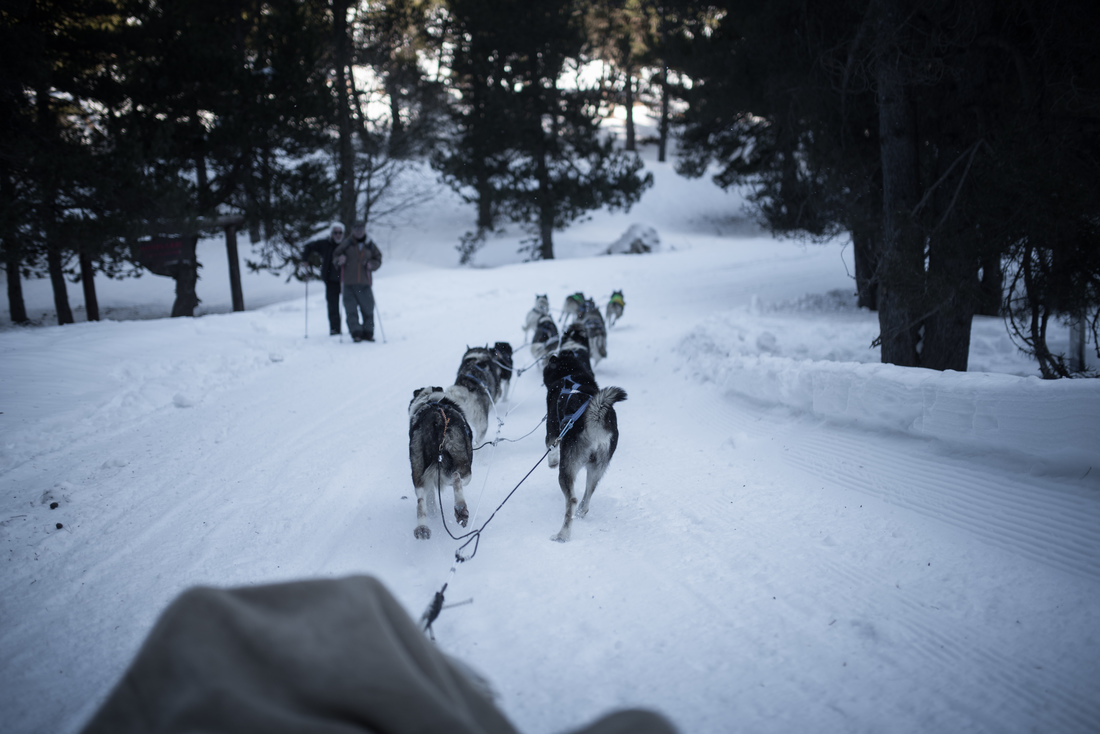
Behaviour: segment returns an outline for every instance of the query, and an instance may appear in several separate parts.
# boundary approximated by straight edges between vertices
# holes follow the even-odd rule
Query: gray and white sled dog
[[[590,354],[594,367],[601,359],[607,358],[607,331],[604,321],[594,300],[587,299],[585,307],[578,321],[585,327],[589,342]]]
[[[558,348],[560,339],[557,325],[551,316],[547,315],[539,318],[531,344],[531,356],[539,361],[540,367],[545,367],[545,359],[548,354]]]
[[[570,539],[573,516],[585,517],[597,485],[607,469],[617,447],[619,435],[614,404],[627,399],[626,391],[618,387],[599,388],[587,364],[584,351],[563,349],[548,358],[543,377],[547,390],[547,424],[546,445],[549,451],[549,466],[558,468],[559,485],[566,502],[563,526],[551,539],[562,543]],[[574,492],[575,481],[582,467],[586,474],[585,492],[578,505]]]
[[[615,322],[622,317],[625,306],[625,302],[622,290],[614,290],[606,307],[606,319],[608,328],[613,327]]]
[[[536,295],[534,306],[526,315],[524,326],[524,343],[528,343],[528,332],[536,329],[541,318],[550,315],[550,310],[548,296],[544,295]]]
[[[428,539],[431,535],[426,516],[437,508],[437,491],[444,484],[453,487],[455,517],[460,526],[466,526],[469,516],[462,488],[470,481],[473,453],[471,431],[462,409],[451,399],[447,397],[442,387],[424,387],[414,391],[409,407],[410,424],[409,433],[409,449],[413,483],[417,500],[417,523],[413,535],[418,539]]]
[[[475,441],[479,443],[484,439],[487,430],[489,413],[495,403],[501,396],[500,369],[494,364],[493,351],[487,347],[473,347],[466,350],[457,373],[454,384],[445,390],[446,395],[461,408],[474,434]]]

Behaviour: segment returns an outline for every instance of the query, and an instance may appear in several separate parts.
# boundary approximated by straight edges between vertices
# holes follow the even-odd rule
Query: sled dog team
[[[594,301],[577,292],[564,299],[561,332],[551,315],[547,295],[538,295],[524,323],[525,338],[532,329],[531,351],[542,370],[546,396],[546,444],[549,467],[558,469],[558,481],[566,502],[563,525],[552,539],[561,542],[569,541],[573,517],[586,516],[593,492],[608,467],[619,440],[614,404],[628,397],[620,387],[599,388],[592,368],[607,355],[607,326],[621,318],[625,304],[621,290],[613,293],[606,307],[606,323]],[[453,488],[455,520],[464,528],[470,519],[462,488],[470,481],[474,447],[482,442],[488,430],[489,412],[501,398],[507,400],[513,372],[513,355],[510,343],[498,342],[491,346],[467,348],[453,384],[448,387],[428,386],[415,390],[409,406],[410,430],[410,461],[416,497],[417,524],[413,535],[420,540],[431,536],[426,517],[437,508],[437,495],[445,484]],[[574,483],[582,467],[586,474],[585,491],[579,502],[574,492]]]

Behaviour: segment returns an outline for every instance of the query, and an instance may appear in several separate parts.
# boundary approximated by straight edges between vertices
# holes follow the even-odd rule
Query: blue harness
[[[581,391],[580,386],[570,375],[564,378],[569,384],[563,387],[558,397],[557,406],[559,421],[561,420],[561,410],[563,398],[567,409],[571,396],[576,395],[584,395],[585,399],[582,403],[579,408],[574,411],[565,419],[565,423],[558,437],[559,441],[571,430],[575,423],[583,414],[591,400],[591,397]]]

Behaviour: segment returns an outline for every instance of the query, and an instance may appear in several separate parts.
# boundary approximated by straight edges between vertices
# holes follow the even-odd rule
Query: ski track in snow
[[[872,452],[867,450],[868,438],[831,430],[804,436],[787,456],[789,462],[815,476],[960,528],[989,544],[1094,582],[1100,580],[1100,514],[1095,500],[1079,489],[1036,478],[1021,479],[986,466],[956,460],[950,457],[898,449],[897,445],[881,441]],[[920,484],[891,481],[898,474],[920,477]]]
[[[829,484],[918,513],[1008,553],[1015,554],[1086,581],[1096,582],[1100,565],[1095,501],[1075,488],[1052,482],[1020,480],[1000,470],[946,458],[916,438],[901,444],[825,423],[807,426],[789,422],[778,427],[775,439],[785,444],[777,459],[807,473],[809,481]],[[978,680],[956,680],[958,687],[945,685],[939,692],[971,726],[982,720],[981,711],[1016,710],[1023,730],[1025,721],[1055,731],[1090,731],[1100,720],[1100,702],[1088,695],[1077,672],[1059,668],[1057,659],[1038,651],[1023,653],[1013,646],[981,639],[969,625],[954,625],[928,600],[875,574],[877,569],[825,552],[803,559],[823,576],[843,583],[858,594],[866,619],[890,620],[892,644],[918,654],[949,680],[962,668]],[[745,418],[731,418],[728,406],[714,403],[709,411],[723,429],[743,431],[749,426]],[[999,716],[989,716],[982,729],[997,732],[1004,725]],[[920,483],[889,481],[898,476],[922,477]],[[942,720],[934,722],[941,731],[951,723]],[[829,537],[822,550],[835,545]]]

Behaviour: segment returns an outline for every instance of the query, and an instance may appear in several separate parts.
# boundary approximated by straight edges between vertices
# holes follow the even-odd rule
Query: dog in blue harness
[[[573,516],[582,517],[587,514],[594,490],[607,469],[617,447],[619,434],[614,404],[627,399],[626,391],[619,387],[599,388],[592,373],[586,349],[563,349],[548,358],[542,377],[547,388],[547,426],[546,445],[549,452],[549,467],[558,469],[559,486],[567,501],[562,529],[551,539],[562,543],[570,539]],[[578,504],[574,491],[575,480],[582,467],[586,472],[586,485],[583,497]]]

